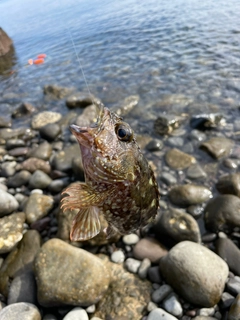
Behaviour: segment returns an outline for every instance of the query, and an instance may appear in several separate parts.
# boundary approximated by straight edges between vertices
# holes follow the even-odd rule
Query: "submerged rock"
[[[25,211],[26,215],[27,222],[30,224],[42,218],[47,215],[52,208],[54,203],[52,196],[45,195],[36,193],[32,193],[26,203],[24,211]]]
[[[85,108],[93,104],[96,98],[92,96],[84,94],[85,93],[74,93],[67,98],[66,103],[66,104],[69,109],[78,108]]]
[[[32,104],[24,102],[21,104],[13,111],[12,116],[14,118],[19,118],[25,116],[30,115],[35,111],[35,107]]]
[[[3,56],[9,52],[11,47],[13,43],[11,39],[7,34],[1,27],[0,30],[0,57]]]
[[[56,99],[61,99],[70,94],[74,89],[75,88],[70,88],[62,87],[55,85],[45,85],[43,91],[45,95],[51,98]]]
[[[182,170],[187,168],[191,165],[196,162],[196,159],[192,156],[179,150],[175,148],[173,148],[166,152],[165,159],[167,164],[173,169],[178,170]]]
[[[203,142],[200,146],[201,149],[205,151],[213,157],[213,158],[218,159],[229,155],[234,145],[234,142],[231,140],[226,138],[220,137],[213,137],[207,141]]]
[[[240,197],[240,173],[232,173],[234,174],[230,174],[222,176],[221,176],[216,184],[216,187],[219,192],[223,194],[232,194],[237,196]]]
[[[115,112],[116,114],[120,116],[124,116],[130,112],[130,111],[134,109],[134,107],[138,104],[139,100],[140,97],[137,95],[131,95],[133,96],[126,97],[119,107],[117,109]]]
[[[225,124],[226,122],[222,114],[216,113],[211,113],[209,114],[202,114],[196,115],[191,117],[190,122],[190,126],[195,129],[203,130],[212,129]]]
[[[182,120],[182,118],[178,116],[175,115],[163,114],[159,116],[158,117],[154,123],[154,129],[156,133],[162,135],[171,133],[171,132],[179,127]]]

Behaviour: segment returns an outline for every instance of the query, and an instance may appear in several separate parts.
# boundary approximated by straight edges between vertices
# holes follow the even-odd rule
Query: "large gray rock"
[[[1,190],[0,195],[0,217],[2,217],[9,214],[18,209],[19,205],[17,201],[14,196],[13,196],[7,192],[3,190]]]
[[[72,246],[58,239],[51,239],[44,244],[36,257],[34,269],[38,288],[38,300],[41,305],[45,307],[66,305],[87,306],[97,303],[102,298],[108,287],[110,278],[108,270],[104,265],[101,260],[92,254],[84,250]]]
[[[20,303],[15,303],[8,306],[7,306],[0,311],[0,319],[3,320],[15,320],[19,319],[30,320],[41,320],[41,316],[40,313],[38,309],[35,305],[29,303],[19,302]]]
[[[211,307],[218,303],[221,298],[228,275],[228,267],[224,260],[205,247],[190,241],[183,241],[172,248],[167,255],[160,260],[160,269],[162,274],[166,280],[166,282],[172,286],[180,296],[192,303],[198,305],[205,307]]]

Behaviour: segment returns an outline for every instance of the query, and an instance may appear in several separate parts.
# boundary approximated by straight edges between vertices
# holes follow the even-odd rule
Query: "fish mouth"
[[[76,125],[73,124],[69,126],[70,130],[75,136],[79,134],[83,134],[88,132],[88,129],[85,127],[80,127]]]

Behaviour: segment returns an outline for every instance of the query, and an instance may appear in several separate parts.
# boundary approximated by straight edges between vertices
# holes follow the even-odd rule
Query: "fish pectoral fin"
[[[93,191],[89,186],[83,183],[75,183],[69,187],[62,192],[62,194],[68,194],[68,196],[66,196],[60,201],[62,202],[61,209],[65,210],[70,209],[70,210],[84,208],[95,205],[98,205],[101,200],[100,196]]]
[[[107,241],[108,240],[113,236],[117,234],[118,232],[113,226],[109,225],[108,226],[108,227],[104,229],[104,232],[106,236]]]
[[[100,231],[101,229],[101,225],[99,217],[99,208],[94,206],[90,206],[92,207],[84,208],[80,209],[80,210],[73,220],[70,236],[71,241],[84,241],[92,238],[97,235]]]

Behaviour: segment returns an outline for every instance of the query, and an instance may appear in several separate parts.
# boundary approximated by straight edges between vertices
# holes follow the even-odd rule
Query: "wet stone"
[[[38,158],[44,160],[49,160],[51,156],[52,152],[52,145],[45,141],[46,142],[41,143],[38,147],[33,148],[28,154],[28,155],[29,158],[33,157],[34,158]]]
[[[74,88],[61,87],[56,85],[45,85],[43,89],[44,94],[50,98],[57,99],[61,99],[70,94],[71,94],[74,89]]]
[[[163,146],[163,142],[161,140],[157,139],[154,139],[152,140],[147,144],[145,148],[149,151],[152,152],[158,151],[162,150]]]
[[[178,170],[182,170],[187,168],[192,164],[196,162],[196,159],[192,156],[181,151],[175,148],[168,150],[165,156],[165,158],[167,165],[173,169]]]
[[[240,318],[240,295],[239,293],[233,302],[231,306],[228,314],[228,318],[226,319],[231,320],[239,320]]]
[[[75,308],[74,308],[64,316],[63,320],[88,320],[89,318],[87,313],[83,308],[77,307]]]
[[[215,309],[213,308],[202,308],[198,310],[197,315],[206,317],[213,316],[215,312]]]
[[[88,126],[95,122],[96,122],[98,115],[99,112],[97,107],[95,106],[97,105],[91,105],[87,107],[83,110],[83,111],[81,115],[80,115],[74,120],[74,124],[79,125],[77,126],[83,127]]]
[[[48,186],[48,190],[53,193],[58,193],[60,192],[70,183],[69,178],[64,178],[62,179],[56,179],[52,181],[51,182]]]
[[[125,256],[122,250],[116,250],[118,251],[114,251],[111,255],[111,261],[115,263],[123,263],[125,259]]]
[[[29,150],[29,148],[27,147],[18,147],[20,148],[16,148],[9,150],[8,154],[11,156],[16,157],[24,156],[28,154]]]
[[[211,231],[227,231],[231,230],[235,227],[240,227],[240,218],[239,214],[240,208],[240,200],[237,196],[231,195],[220,195],[210,200],[207,204],[204,211],[205,215],[204,216],[206,228]]]
[[[10,128],[12,125],[11,119],[8,117],[0,117],[0,128]]]
[[[222,176],[221,176],[216,184],[216,187],[220,194],[232,194],[237,196],[240,197],[240,173],[233,173],[235,174],[230,174]]]
[[[156,290],[152,293],[152,301],[156,303],[159,303],[163,300],[173,291],[171,287],[169,285],[165,284],[163,285],[158,289]]]
[[[3,190],[1,190],[0,195],[0,217],[2,217],[11,213],[18,209],[19,205],[17,201],[14,196],[13,196],[9,193]]]
[[[29,184],[30,188],[35,189],[44,189],[48,187],[51,184],[52,180],[46,173],[40,170],[36,170],[31,176],[29,182]]]
[[[216,245],[216,253],[224,260],[225,260],[228,265],[230,270],[236,275],[240,276],[240,251],[238,247],[231,240],[227,238],[221,238],[217,240]]]
[[[41,128],[42,127],[50,123],[54,123],[58,122],[61,118],[62,116],[60,113],[56,112],[49,111],[45,111],[39,113],[34,116],[31,122],[31,127],[36,130]]]
[[[55,123],[50,123],[44,126],[39,129],[40,136],[44,139],[48,140],[46,141],[51,141],[55,140],[56,137],[60,134],[61,130],[59,124]]]
[[[206,172],[205,172],[199,164],[194,164],[190,166],[187,171],[187,177],[191,179],[199,179],[206,178],[207,176]]]
[[[181,206],[188,206],[198,204],[200,204],[207,201],[208,200],[212,197],[212,192],[207,188],[203,186],[190,184],[187,184],[183,185],[177,185],[171,188],[171,189],[168,194],[170,200],[173,204]]]
[[[180,119],[182,118],[175,115],[163,114],[159,116],[158,117],[154,123],[154,128],[155,132],[161,135],[168,134],[172,132],[173,130],[178,128],[182,119]]]
[[[55,154],[52,159],[51,163],[54,170],[55,169],[61,171],[66,172],[72,169],[72,164],[73,158],[79,158],[80,156],[80,152],[78,144],[74,144],[70,146],[65,148],[61,151]]]
[[[167,140],[168,145],[172,146],[170,147],[174,147],[178,148],[183,146],[184,144],[184,139],[180,137],[169,137]]]
[[[141,264],[142,263],[138,260],[132,258],[128,258],[125,262],[125,266],[128,271],[132,273],[137,273],[139,268]]]
[[[164,310],[160,308],[155,308],[157,309],[152,310],[148,316],[147,320],[176,320],[178,319],[174,316],[170,314]]]
[[[137,243],[138,241],[139,243],[139,236],[136,234],[127,234],[129,235],[124,235],[122,239],[124,243],[124,244],[129,245],[133,245]]]
[[[238,159],[234,159],[228,158],[229,159],[224,159],[223,161],[223,165],[227,168],[231,169],[235,169],[238,168],[238,167],[240,163],[240,161]]]
[[[181,317],[183,312],[182,306],[181,305],[176,295],[172,293],[163,301],[163,305],[162,303],[164,309],[171,314],[177,317]]]
[[[162,176],[160,177],[163,182],[167,185],[169,186],[174,185],[177,183],[177,178],[172,174],[168,172],[164,172],[160,175]]]
[[[138,104],[139,100],[140,97],[137,95],[131,95],[133,96],[126,97],[119,107],[117,109],[115,112],[116,114],[120,116],[124,116],[128,114],[129,112],[133,110],[136,105]]]
[[[66,103],[66,104],[69,109],[80,108],[85,108],[88,106],[92,105],[95,98],[94,97],[89,95],[85,95],[84,93],[74,93],[67,98]]]
[[[143,238],[134,246],[133,251],[133,255],[136,259],[141,260],[145,259],[143,258],[148,258],[151,262],[156,263],[160,260],[160,258],[166,255],[167,254],[167,250],[156,240],[152,238]]]
[[[9,188],[16,188],[20,187],[24,185],[27,185],[31,176],[31,174],[30,172],[25,170],[20,170],[22,171],[18,172],[13,176],[9,178],[7,184]]]
[[[229,155],[234,145],[234,142],[231,140],[226,138],[220,137],[214,137],[205,142],[200,145],[200,148],[205,151],[213,157],[213,158],[218,159]]]
[[[146,258],[144,259],[143,259],[140,266],[138,270],[138,274],[140,278],[141,279],[145,279],[147,276],[148,270],[151,266],[151,262],[150,259]]]
[[[165,257],[160,260],[160,269],[167,283],[172,286],[175,291],[183,298],[191,303],[203,306],[204,307],[211,307],[218,303],[222,295],[226,280],[228,276],[228,266],[220,257],[205,247],[193,242],[187,241],[183,241],[174,246]]]
[[[202,238],[202,242],[205,243],[213,242],[215,239],[216,241],[217,235],[216,233],[207,233],[203,235]]]
[[[4,253],[9,252],[13,249],[18,242],[22,239],[23,235],[23,225],[25,221],[25,214],[23,213],[15,213],[8,216],[6,216],[0,219],[0,228],[1,232],[0,237],[0,254]]]
[[[35,110],[35,108],[32,104],[25,102],[24,102],[18,106],[12,113],[12,117],[14,118],[18,118],[32,114]]]
[[[193,206],[189,206],[187,209],[187,212],[192,215],[195,219],[198,219],[202,215],[204,210],[202,205],[191,205]]]
[[[197,130],[192,130],[189,136],[191,140],[195,140],[201,142],[201,141],[205,141],[207,138],[206,134]]]
[[[35,193],[31,194],[26,204],[25,208],[26,218],[28,223],[30,224],[42,218],[47,215],[52,208],[53,207],[54,201],[52,197],[51,196]]]
[[[24,136],[24,133],[25,135],[27,129],[25,128],[12,129],[8,128],[2,128],[4,129],[0,129],[0,139],[7,140],[15,138],[18,138]]]
[[[48,162],[38,158],[37,158],[32,157],[28,159],[21,163],[21,168],[24,170],[26,170],[32,173],[36,171],[36,170],[40,170],[46,173],[47,174],[49,174],[51,170],[51,168]]]
[[[211,113],[209,114],[201,114],[192,116],[190,120],[190,126],[195,129],[203,130],[207,130],[211,129],[224,125],[226,122],[222,114],[216,113]]]
[[[148,269],[148,276],[149,280],[153,283],[160,284],[162,281],[160,274],[159,266],[153,266]]]
[[[24,147],[25,145],[25,144],[24,140],[20,139],[9,139],[8,141],[7,139],[6,145],[6,149],[9,150],[19,147]]]
[[[4,177],[9,177],[14,175],[16,171],[17,162],[15,161],[6,161],[8,162],[4,162],[1,166],[1,176]]]
[[[15,303],[8,306],[7,306],[0,311],[0,319],[3,320],[14,320],[18,319],[31,320],[41,320],[41,316],[39,311],[37,307],[35,305],[28,303],[22,302],[18,302],[20,303]]]

